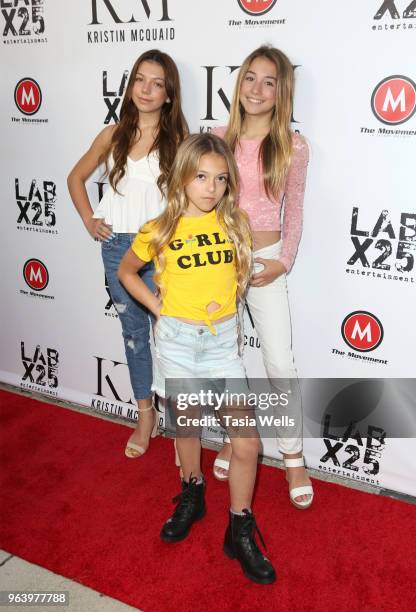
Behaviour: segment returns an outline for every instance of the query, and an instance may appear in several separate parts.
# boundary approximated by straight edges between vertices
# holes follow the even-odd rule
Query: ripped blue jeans
[[[131,297],[117,278],[118,267],[124,254],[130,247],[136,234],[118,233],[111,241],[102,243],[102,256],[110,294],[119,317],[121,323],[127,361],[133,393],[136,400],[151,398],[152,370],[152,359],[150,347],[150,314],[147,309]],[[156,289],[153,280],[154,266],[151,261],[141,269],[139,275],[152,292]]]

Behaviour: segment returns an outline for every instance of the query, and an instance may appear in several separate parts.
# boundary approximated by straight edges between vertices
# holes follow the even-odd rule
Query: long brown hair
[[[163,296],[163,289],[160,285],[160,278],[165,266],[165,259],[162,250],[171,240],[176,230],[179,221],[188,208],[188,203],[185,188],[197,175],[201,157],[210,153],[216,153],[224,158],[228,167],[228,178],[227,187],[222,198],[216,207],[217,218],[229,239],[233,242],[235,249],[238,295],[242,299],[248,283],[251,271],[251,236],[248,218],[245,212],[237,206],[238,182],[238,172],[233,155],[228,145],[221,138],[209,133],[191,135],[180,145],[167,181],[167,206],[163,213],[154,221],[150,223],[149,230],[154,232],[151,242],[151,250],[155,255],[157,259],[156,273],[154,279],[161,290]]]
[[[158,50],[154,49],[145,52],[138,57],[131,71],[120,112],[120,119],[113,133],[109,148],[105,155],[106,167],[110,184],[116,192],[119,182],[125,174],[128,153],[133,145],[136,134],[139,129],[139,113],[132,99],[132,91],[138,69],[141,63],[145,61],[157,62],[164,70],[165,87],[169,101],[162,106],[157,135],[150,151],[159,150],[159,159],[160,175],[157,182],[159,189],[163,190],[178,146],[184,139],[189,132],[187,124],[181,108],[181,98],[179,74],[175,63],[169,55]],[[113,167],[108,174],[108,159],[112,152],[114,163]]]
[[[265,191],[268,196],[277,199],[280,192],[284,187],[287,174],[291,162],[292,146],[292,134],[290,126],[293,105],[294,83],[294,73],[292,64],[286,55],[281,51],[273,47],[265,45],[253,51],[244,61],[239,71],[230,111],[230,119],[225,138],[234,152],[240,138],[245,112],[240,100],[241,85],[251,64],[256,58],[263,57],[271,61],[275,65],[277,74],[277,85],[275,106],[271,120],[269,133],[262,141],[259,151],[259,160],[262,164]]]

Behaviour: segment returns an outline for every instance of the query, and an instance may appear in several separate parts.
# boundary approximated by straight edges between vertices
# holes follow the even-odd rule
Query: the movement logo
[[[397,127],[404,123],[409,121],[414,115],[416,111],[416,83],[410,78],[403,75],[391,75],[383,79],[374,87],[372,91],[369,105],[374,116],[382,125],[377,124],[359,128],[362,134],[375,136],[402,137],[416,136],[416,130],[414,124],[410,128]]]
[[[349,347],[360,352],[367,352],[375,350],[382,342],[384,333],[382,325],[379,319],[371,313],[366,311],[355,311],[346,316],[341,325],[341,331],[343,339]]]
[[[47,287],[49,280],[49,276],[48,271],[45,265],[40,260],[36,259],[29,259],[24,265],[23,269],[23,273],[24,279],[26,283],[29,287],[35,291],[41,291]]]
[[[26,115],[34,115],[40,108],[42,101],[42,96],[40,87],[34,79],[30,78],[23,78],[16,84],[14,95],[14,100],[19,111]]]
[[[33,78],[26,77],[23,78],[16,84],[14,92],[14,101],[17,108],[23,116],[12,116],[11,119],[13,123],[47,123],[49,119],[33,117],[39,110],[42,104],[42,94],[40,86]]]
[[[365,364],[375,366],[384,366],[388,364],[388,360],[368,354],[378,348],[383,341],[384,333],[383,327],[379,319],[373,314],[367,311],[362,310],[358,310],[348,314],[343,320],[341,326],[341,335],[345,343],[350,350],[343,348],[332,348],[331,351],[332,356],[337,359],[348,359],[359,363],[363,366]]]
[[[276,4],[277,0],[237,0],[236,4],[245,15],[236,14],[235,18],[228,19],[228,26],[239,28],[257,28],[274,27],[279,25],[283,25],[287,22],[285,18],[273,18],[269,15],[264,19],[260,18],[270,12]]]
[[[24,4],[18,0],[1,0],[0,4],[1,8],[1,15],[4,20],[4,27],[2,35],[4,44],[29,44],[44,43],[48,41],[45,35],[44,4],[44,0],[24,0]]]
[[[259,16],[263,15],[271,10],[276,3],[277,0],[237,0],[240,7],[243,11],[250,15],[255,16]]]
[[[30,290],[20,289],[19,293],[25,296],[42,299],[44,301],[56,299],[53,295],[48,295],[43,292],[48,285],[49,281],[49,274],[46,265],[38,259],[33,258],[26,261],[23,267],[23,277],[26,284]]]
[[[373,112],[377,119],[386,124],[391,125],[398,125],[407,121],[412,117],[416,110],[416,85],[410,78],[400,75],[388,77],[382,80],[374,89],[371,99],[371,107]]]

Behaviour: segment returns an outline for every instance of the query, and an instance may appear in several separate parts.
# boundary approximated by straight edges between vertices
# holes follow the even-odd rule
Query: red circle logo
[[[341,329],[342,336],[347,345],[353,349],[362,352],[366,352],[374,350],[382,343],[384,332],[381,322],[376,316],[369,312],[365,311],[355,311],[346,316],[342,324]]]
[[[14,98],[17,107],[24,115],[33,115],[39,110],[42,100],[42,96],[40,87],[36,81],[30,78],[24,78],[19,81],[15,87]]]
[[[412,117],[416,110],[416,85],[409,77],[398,75],[388,77],[380,82],[374,89],[371,100],[371,105],[374,115],[382,122],[389,125],[397,125],[406,122]]]
[[[277,0],[238,0],[238,3],[241,9],[248,14],[254,16],[259,16],[264,14],[271,10],[276,3]]]
[[[27,285],[32,289],[36,291],[41,291],[47,287],[49,280],[49,276],[48,271],[46,267],[40,260],[36,259],[30,259],[24,264],[23,273],[24,279]]]

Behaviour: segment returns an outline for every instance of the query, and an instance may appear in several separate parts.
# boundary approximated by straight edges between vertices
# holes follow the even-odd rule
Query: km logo
[[[134,15],[124,20],[120,16],[118,11],[120,7],[114,8],[114,0],[111,3],[110,0],[102,0],[102,3],[114,22],[119,24],[124,23],[138,23],[139,20],[136,19]],[[91,0],[92,18],[90,25],[100,25],[103,23],[99,21],[97,6],[97,0]],[[168,13],[168,0],[161,0],[161,18],[157,21],[172,21]],[[141,6],[148,20],[151,16],[151,10],[147,0],[141,0],[137,3],[142,5]]]

